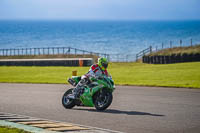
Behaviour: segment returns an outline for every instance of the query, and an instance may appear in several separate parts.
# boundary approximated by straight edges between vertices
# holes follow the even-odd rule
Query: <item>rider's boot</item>
[[[69,96],[70,99],[78,99],[80,94],[80,92],[82,88],[86,83],[87,85],[87,80],[85,79],[81,79],[79,83],[78,83],[74,89],[72,94],[70,95]]]
[[[75,89],[74,87],[73,93],[68,96],[68,98],[73,99],[78,99],[79,93],[80,93],[81,85],[79,83],[76,87]]]

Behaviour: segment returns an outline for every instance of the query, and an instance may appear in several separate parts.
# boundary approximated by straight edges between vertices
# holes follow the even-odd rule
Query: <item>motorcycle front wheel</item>
[[[111,92],[107,91],[102,91],[104,92],[100,92],[96,94],[94,102],[95,108],[100,111],[104,110],[109,107],[112,102],[113,97]]]
[[[72,94],[73,89],[68,89],[70,90],[67,90],[64,94],[62,98],[62,104],[65,108],[70,109],[74,107],[75,105],[75,103],[73,99],[69,99],[68,96],[68,95]]]

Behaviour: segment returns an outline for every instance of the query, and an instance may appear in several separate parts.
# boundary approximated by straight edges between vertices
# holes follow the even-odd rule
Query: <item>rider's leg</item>
[[[81,89],[83,88],[83,86],[87,84],[87,80],[85,79],[81,79],[74,89],[73,92],[73,94],[69,97],[72,99],[77,99],[79,97]]]
[[[80,91],[84,84],[82,80],[80,80],[78,84],[76,86],[73,91],[73,93],[75,97],[76,98],[77,98],[80,92]]]

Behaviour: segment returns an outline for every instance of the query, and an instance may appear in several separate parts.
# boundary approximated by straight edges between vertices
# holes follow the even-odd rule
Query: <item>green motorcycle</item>
[[[74,87],[70,89],[65,92],[62,98],[62,103],[65,108],[70,109],[74,107],[75,105],[79,106],[94,107],[98,110],[104,110],[109,107],[112,102],[113,97],[112,93],[115,89],[115,86],[111,76],[110,77],[104,76],[102,77],[97,79],[95,78],[90,78],[90,83],[83,86],[79,93],[79,98],[77,99],[70,99],[69,97],[73,92]],[[68,82],[75,87],[79,82],[81,79],[81,77],[79,76],[72,76],[72,78],[70,78],[69,77]]]

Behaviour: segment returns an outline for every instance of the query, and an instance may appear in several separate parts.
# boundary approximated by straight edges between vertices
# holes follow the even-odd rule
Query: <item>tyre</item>
[[[74,107],[75,105],[75,104],[74,100],[68,98],[68,95],[71,94],[72,94],[73,89],[68,89],[70,90],[67,90],[64,94],[62,98],[62,104],[66,109],[70,109]]]
[[[113,97],[111,92],[107,91],[102,91],[104,92],[100,92],[96,94],[94,102],[95,108],[100,111],[104,110],[109,107],[112,102]]]

